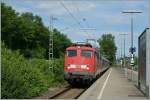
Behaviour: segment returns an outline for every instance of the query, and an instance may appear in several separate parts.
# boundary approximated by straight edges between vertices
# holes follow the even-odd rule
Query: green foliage
[[[1,13],[2,11],[1,17],[2,25],[1,30],[2,36],[1,41],[5,43],[5,47],[3,43],[2,46],[2,57],[1,79],[2,84],[1,88],[2,98],[31,98],[32,96],[36,96],[45,91],[51,86],[64,84],[65,82],[63,79],[63,58],[59,58],[64,55],[64,51],[67,46],[71,44],[71,42],[67,37],[67,36],[61,33],[55,29],[53,30],[54,40],[54,55],[55,59],[54,60],[50,62],[42,58],[48,58],[49,40],[49,34],[53,34],[48,29],[48,27],[44,26],[41,17],[38,16],[28,12],[19,14],[9,6],[8,6],[3,3],[1,3]],[[49,67],[52,66],[52,64],[54,68],[53,70]]]
[[[50,67],[53,63],[54,69],[54,73],[52,73],[52,69],[49,68],[49,62],[45,60],[41,59],[33,59],[29,61],[25,59],[22,55],[20,55],[18,51],[13,52],[7,49],[2,45],[2,59],[1,78],[1,83],[2,81],[1,88],[1,93],[2,98],[31,98],[31,97],[39,95],[40,93],[45,91],[48,90],[49,87],[54,85],[58,85],[58,84],[60,81],[62,85],[65,81],[63,79],[63,60],[61,59],[57,59],[52,62],[50,62]]]
[[[41,17],[38,16],[28,12],[20,14],[16,12],[10,6],[6,6],[3,2],[1,5],[2,17],[1,16],[2,25],[2,32],[1,30],[2,35],[2,39],[8,47],[9,49],[13,50],[17,50],[19,49],[21,54],[22,54],[27,58],[32,58],[30,57],[39,58],[48,58],[49,40],[49,34],[51,34],[53,33],[49,31],[47,27],[45,27],[42,21]],[[54,56],[55,58],[59,58],[62,53],[63,55],[64,50],[67,46],[71,44],[71,42],[67,37],[67,36],[54,29],[54,33],[53,31],[54,37],[54,49],[55,51]]]
[[[113,64],[115,62],[116,58],[116,52],[117,48],[115,44],[115,39],[114,41],[115,37],[111,34],[103,34],[101,38],[98,40],[100,47],[100,53],[101,53]]]
[[[66,35],[62,34],[58,31],[55,29],[54,29],[53,33],[54,31],[54,48],[55,52],[54,53],[54,57],[58,58],[62,56],[67,46],[68,47],[71,43],[71,42],[67,37]]]

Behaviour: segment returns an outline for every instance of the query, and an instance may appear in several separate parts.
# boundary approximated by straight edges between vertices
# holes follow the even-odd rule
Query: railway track
[[[88,88],[75,88],[69,87],[65,89],[54,95],[49,98],[50,99],[76,99]]]
[[[82,86],[76,87],[67,86],[66,88],[61,91],[60,91],[54,95],[50,97],[48,98],[50,99],[77,99],[81,94],[87,90],[89,86],[85,87]],[[109,68],[106,69],[103,71],[101,73],[97,78],[95,81],[103,75],[108,69]]]

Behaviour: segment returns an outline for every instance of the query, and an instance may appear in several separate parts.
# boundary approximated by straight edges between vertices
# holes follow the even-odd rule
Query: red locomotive
[[[76,82],[82,81],[83,82],[87,81],[88,82],[92,82],[103,70],[107,69],[109,64],[108,60],[107,60],[98,52],[97,52],[96,48],[93,48],[92,45],[87,43],[83,44],[79,43],[74,43],[76,44],[72,44],[70,47],[66,48],[65,58],[64,65],[64,77],[68,82],[68,83],[72,84]]]

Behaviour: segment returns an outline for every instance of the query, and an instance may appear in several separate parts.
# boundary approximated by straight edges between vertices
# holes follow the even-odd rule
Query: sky
[[[53,26],[66,35],[73,41],[71,42],[82,42],[86,40],[88,38],[99,39],[103,33],[104,34],[110,33],[115,36],[115,42],[117,46],[117,57],[119,57],[121,53],[121,47],[123,51],[123,36],[119,34],[128,34],[125,36],[126,40],[126,44],[125,48],[126,52],[125,52],[128,57],[129,55],[129,49],[131,45],[131,21],[130,23],[131,15],[129,14],[123,14],[122,11],[135,10],[142,11],[142,13],[133,15],[133,19],[134,39],[134,45],[138,50],[138,36],[148,27],[149,23],[149,10],[148,0],[1,0],[8,5],[13,7],[16,11],[21,13],[26,12],[31,12],[35,15],[37,15],[41,16],[45,26],[49,26],[50,15],[56,18],[57,19],[53,21]],[[83,30],[85,29],[91,29],[89,30]],[[138,54],[136,50],[136,55]]]

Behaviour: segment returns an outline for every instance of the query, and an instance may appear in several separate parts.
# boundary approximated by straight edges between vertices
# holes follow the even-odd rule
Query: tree
[[[116,52],[117,48],[115,44],[115,39],[114,41],[115,37],[111,34],[103,34],[101,38],[99,39],[98,40],[100,47],[100,53],[106,57],[111,63],[112,64],[113,64],[116,58]]]
[[[15,22],[17,21],[17,15],[19,15],[15,12],[16,11],[11,8],[12,7],[7,6],[3,3],[1,3],[1,14],[2,12],[1,17],[1,22],[2,20],[1,25],[1,27],[2,39],[8,47],[8,48],[12,48],[11,47],[12,42],[11,44],[11,39],[13,35],[12,31],[13,33],[15,26],[16,28],[15,24],[16,26]]]
[[[31,14],[33,13],[27,12],[19,14],[20,13],[18,13],[9,6],[8,6],[3,3],[1,4],[2,18],[1,16],[2,25],[2,32],[1,30],[2,36],[2,40],[9,49],[14,50],[19,50],[21,54],[22,54],[27,58],[32,58],[30,57],[39,58],[48,58],[49,40],[49,34],[53,34],[48,29],[49,28],[43,25],[42,18],[39,16]],[[54,29],[53,33],[54,34],[54,56],[55,58],[59,58],[64,53],[64,49],[69,45],[70,45],[71,41],[67,38],[67,36],[59,32],[58,30]]]
[[[70,39],[67,38],[67,36],[61,33],[56,29],[53,30],[54,34],[54,57],[59,58],[61,55],[62,57],[65,51],[66,47],[68,47],[71,43]]]

